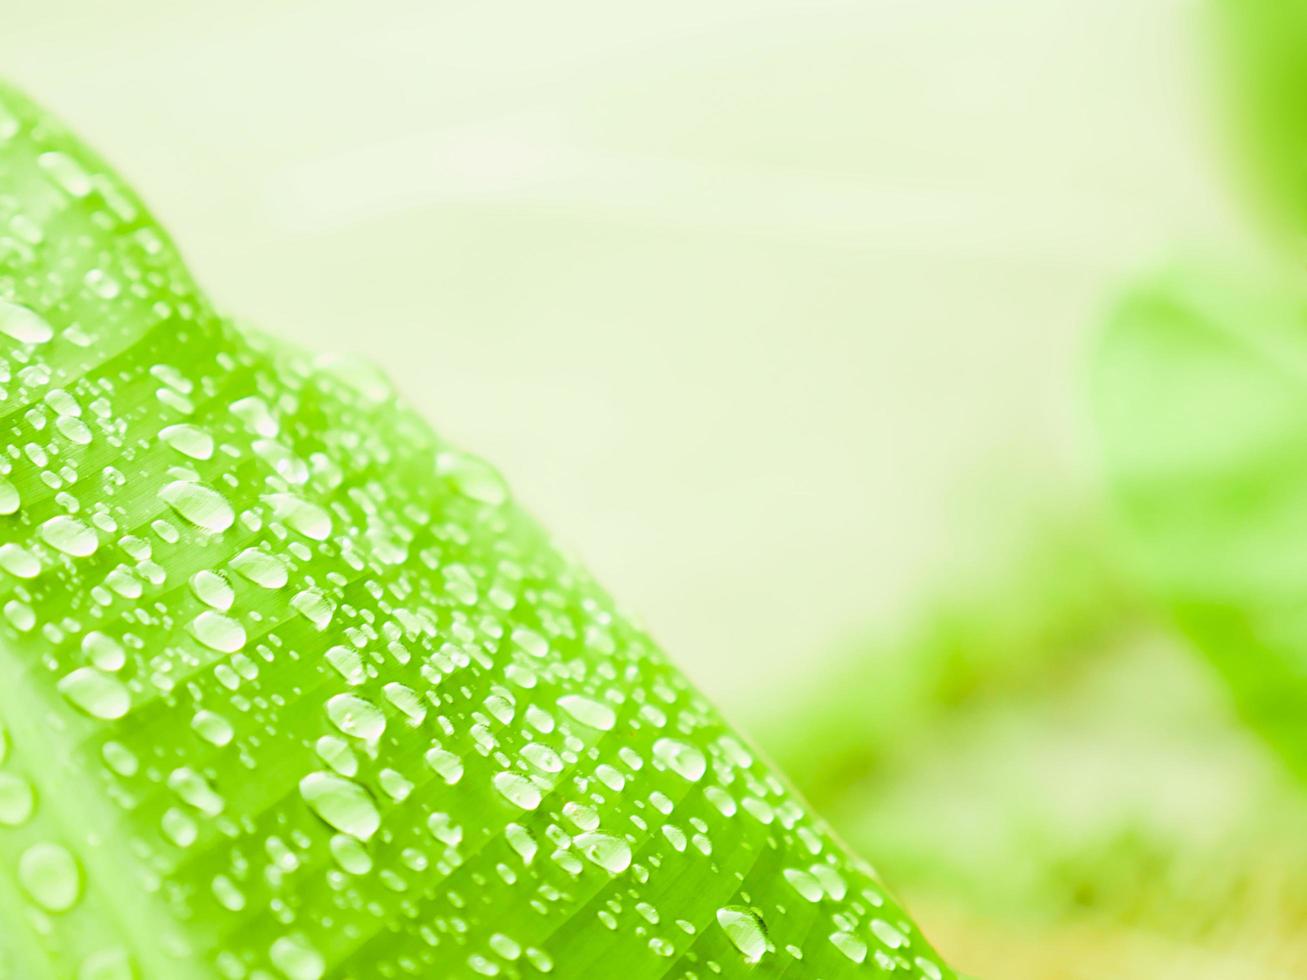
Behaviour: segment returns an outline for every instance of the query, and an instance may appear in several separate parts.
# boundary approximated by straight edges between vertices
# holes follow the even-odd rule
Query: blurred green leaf
[[[1229,127],[1241,143],[1240,154],[1252,167],[1259,194],[1273,219],[1296,236],[1307,235],[1307,3],[1302,0],[1213,0],[1211,24],[1219,69],[1217,88],[1228,109]]]
[[[1247,718],[1267,734],[1298,772],[1307,778],[1307,298],[1293,287],[1275,283],[1246,281],[1205,270],[1175,271],[1135,289],[1117,306],[1094,366],[1094,396],[1105,462],[1132,556],[1143,579],[1172,610],[1180,626],[1211,659],[1232,688]]]

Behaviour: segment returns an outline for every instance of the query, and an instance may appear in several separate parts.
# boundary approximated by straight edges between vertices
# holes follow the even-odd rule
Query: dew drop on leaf
[[[28,307],[0,299],[0,332],[21,343],[30,344],[44,344],[54,337],[54,331],[46,320]]]
[[[543,800],[539,788],[527,778],[517,773],[505,771],[496,774],[492,780],[494,787],[504,798],[514,805],[524,810],[535,810]]]
[[[214,449],[214,440],[208,432],[192,424],[182,423],[168,426],[159,431],[159,437],[173,449],[192,459],[204,461],[212,457]]]
[[[94,531],[77,519],[66,515],[61,515],[49,519],[41,525],[39,531],[42,538],[46,543],[63,553],[75,557],[87,557],[95,553],[98,547],[98,538]]]
[[[621,838],[601,833],[585,833],[575,837],[575,843],[584,855],[593,863],[614,875],[622,873],[630,867],[632,854],[629,844]]]
[[[590,728],[603,731],[611,730],[615,726],[616,716],[613,710],[606,705],[582,695],[565,695],[557,700],[558,706],[572,718],[579,723]]]
[[[331,773],[318,771],[306,775],[299,783],[300,794],[312,810],[331,827],[361,841],[369,840],[380,827],[380,816],[372,797],[364,788],[353,782]]]
[[[202,484],[179,480],[169,483],[159,490],[159,497],[175,511],[192,524],[211,533],[219,533],[228,529],[234,522],[234,513],[227,499],[216,491]]]
[[[379,708],[372,702],[352,694],[338,694],[329,699],[325,706],[328,717],[340,731],[355,738],[371,742],[380,738],[386,727],[385,717]]]
[[[759,963],[768,948],[767,934],[762,919],[750,908],[738,905],[720,907],[716,913],[716,920],[732,944],[740,953],[748,964]]]
[[[302,935],[293,934],[281,937],[274,941],[269,951],[269,957],[274,965],[287,980],[319,980],[325,971],[325,963],[320,953]]]
[[[11,773],[0,773],[0,825],[15,826],[25,823],[33,812],[35,799],[30,783],[22,777]]]
[[[72,704],[88,715],[103,720],[113,720],[125,716],[131,708],[130,693],[124,684],[114,677],[91,667],[75,668],[57,682],[57,689]]]
[[[23,888],[38,905],[51,912],[60,912],[71,908],[79,899],[81,888],[81,873],[76,861],[66,848],[56,843],[42,842],[29,846],[18,859],[18,878]]]

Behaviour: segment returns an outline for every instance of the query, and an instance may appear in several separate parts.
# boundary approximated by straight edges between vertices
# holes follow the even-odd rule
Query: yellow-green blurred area
[[[1254,252],[1199,28],[1200,0],[671,0],[650,4],[235,0],[219,5],[156,0],[7,0],[0,21],[2,71],[69,121],[141,190],[216,298],[268,331],[380,363],[441,430],[499,463],[528,504],[662,640],[678,663],[771,755],[855,848],[872,859],[947,957],[964,972],[995,980],[1263,980],[1307,975],[1307,809],[1298,783],[1231,695],[1231,677],[1171,626],[1173,609],[1135,575],[1096,450],[1088,382],[1097,332],[1127,280],[1182,251]],[[1296,104],[1290,97],[1262,113],[1274,128]],[[1307,171],[1285,152],[1281,179]]]

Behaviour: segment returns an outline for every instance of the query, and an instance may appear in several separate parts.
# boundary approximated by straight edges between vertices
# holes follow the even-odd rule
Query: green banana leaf
[[[436,437],[371,368],[292,350],[224,318],[197,287],[171,243],[130,189],[50,116],[7,86],[0,90],[0,788],[0,976],[17,978],[520,977],[953,977],[867,865],[846,853],[827,828],[666,660],[654,643],[523,513],[491,466]]]
[[[1203,269],[1176,270],[1134,290],[1118,307],[1096,357],[1094,380],[1096,411],[1109,480],[1138,571],[1227,681],[1247,718],[1268,736],[1298,773],[1307,778],[1307,297],[1292,284],[1244,279]]]

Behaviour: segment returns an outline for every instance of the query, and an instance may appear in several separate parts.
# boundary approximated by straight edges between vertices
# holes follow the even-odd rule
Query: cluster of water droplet
[[[25,901],[37,948],[22,948],[0,928],[2,955],[90,978],[208,975],[313,980],[321,976],[707,976],[802,963],[791,975],[834,977],[856,971],[938,979],[945,974],[905,917],[686,684],[635,626],[513,506],[495,470],[436,439],[370,370],[289,352],[214,315],[132,196],[48,122],[0,91],[0,657],[0,711],[15,738],[1,738],[0,853]],[[43,813],[42,792],[61,803]]]

